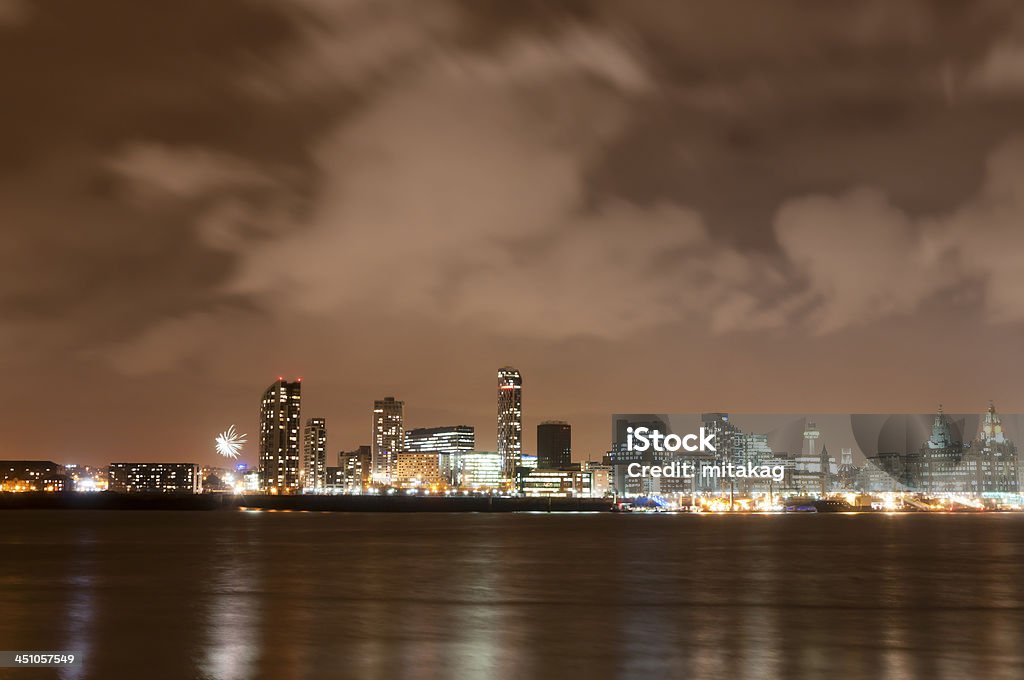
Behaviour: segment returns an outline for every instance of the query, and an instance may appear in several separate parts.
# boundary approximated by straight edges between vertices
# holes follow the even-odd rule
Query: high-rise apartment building
[[[356,494],[362,493],[370,487],[372,478],[372,446],[362,445],[355,450],[338,452],[338,466],[344,476],[345,493]]]
[[[537,468],[550,470],[571,467],[571,426],[563,421],[546,421],[537,426]]]
[[[302,481],[301,485],[304,490],[323,491],[325,487],[326,475],[327,430],[325,418],[311,418],[306,421],[303,437],[303,456],[301,473]]]
[[[404,409],[404,402],[393,397],[387,397],[382,400],[376,400],[374,404],[373,417],[372,446],[371,452],[374,481],[390,484],[396,474],[397,454],[405,450]]]
[[[498,369],[497,416],[497,452],[501,460],[503,478],[507,480],[513,480],[522,455],[522,377],[518,370],[509,366]]]
[[[300,489],[299,468],[299,450],[301,395],[301,378],[294,381],[287,381],[280,377],[264,391],[261,404],[259,454],[259,476],[261,489],[268,492],[282,494],[295,493]]]

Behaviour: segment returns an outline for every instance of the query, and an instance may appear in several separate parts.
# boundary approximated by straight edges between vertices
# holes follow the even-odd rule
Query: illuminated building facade
[[[301,472],[302,482],[301,486],[304,490],[323,491],[325,487],[326,474],[327,431],[325,418],[311,418],[306,421],[303,436],[303,455]]]
[[[387,484],[392,482],[396,474],[397,455],[405,449],[404,402],[389,396],[382,400],[375,400],[373,414],[372,464],[374,481]]]
[[[538,469],[530,472],[523,477],[522,484],[522,492],[527,496],[584,497],[592,497],[592,473],[576,470]]]
[[[1020,468],[1017,448],[1004,431],[1001,417],[992,405],[980,416],[977,435],[965,444],[963,433],[968,424],[963,416],[954,422],[940,409],[932,421],[930,437],[915,451],[884,451],[869,457],[869,462],[884,474],[859,480],[859,486],[868,491],[905,490],[936,494],[965,494],[973,496],[985,494],[1016,494],[1021,490]]]
[[[504,482],[502,457],[496,452],[471,452],[463,456],[463,472],[462,487],[473,489],[498,489]]]
[[[550,469],[555,470],[571,466],[571,426],[563,421],[544,421],[537,426],[537,467],[541,469]]]
[[[299,439],[300,435],[301,379],[289,382],[279,378],[264,391],[261,405],[259,454],[259,475],[261,488],[271,493],[289,494],[298,492],[300,488]]]
[[[431,487],[436,488],[446,487],[447,483],[441,472],[439,454],[432,452],[402,452],[397,455],[396,468],[396,486],[403,488],[410,488]]]
[[[202,492],[200,465],[191,463],[122,463],[111,463],[108,474],[109,490],[122,493],[162,493],[193,494]]]
[[[989,408],[982,417],[977,436],[965,453],[964,462],[967,467],[967,491],[974,493],[1018,493],[1020,489],[1018,454],[1016,447],[1003,430],[1001,418],[991,404]]]
[[[649,476],[631,477],[627,473],[630,464],[635,463],[642,465],[662,465],[670,461],[670,454],[650,450],[642,452],[628,449],[627,434],[629,428],[643,427],[666,434],[671,433],[668,423],[668,416],[661,414],[633,414],[623,417],[617,417],[613,420],[612,439],[612,446],[605,459],[605,463],[613,468],[613,485],[616,492],[623,495],[650,495],[655,493],[690,492],[693,485],[684,485],[678,480],[671,480]]]
[[[852,448],[841,448],[840,464],[837,473],[835,486],[840,490],[847,491],[854,489],[856,484],[858,469],[853,462],[853,455]]]
[[[69,480],[62,466],[50,461],[5,460],[0,462],[0,491],[13,492],[44,491],[63,491],[68,489]]]
[[[371,446],[364,445],[355,450],[347,452],[343,451],[338,454],[338,468],[342,470],[344,478],[344,493],[361,494],[370,487],[372,479],[372,455]]]
[[[338,494],[347,492],[347,481],[344,469],[338,466],[327,466],[325,472],[325,482],[324,491],[328,493]]]
[[[472,452],[475,448],[475,428],[467,425],[449,426],[413,429],[406,432],[404,451],[415,452],[437,452],[440,456],[439,462],[441,473],[450,484],[456,485],[460,484],[464,454]]]
[[[613,493],[613,470],[611,465],[590,461],[582,464],[582,469],[591,474],[591,495],[594,497],[601,497]]]
[[[502,475],[505,480],[514,480],[517,467],[521,464],[522,446],[522,377],[518,370],[509,366],[498,369],[497,412],[497,452],[501,460]]]

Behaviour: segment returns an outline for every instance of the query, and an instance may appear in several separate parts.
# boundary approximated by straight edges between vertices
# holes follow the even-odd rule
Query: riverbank
[[[520,498],[485,496],[430,496],[316,495],[283,496],[234,494],[123,494],[110,492],[75,493],[40,493],[0,493],[0,509],[137,510],[174,510],[205,511],[246,509],[276,511],[349,512],[607,512],[613,508],[611,499],[561,498]]]

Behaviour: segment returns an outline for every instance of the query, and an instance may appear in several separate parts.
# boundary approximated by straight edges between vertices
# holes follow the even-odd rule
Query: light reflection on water
[[[652,677],[816,678],[842,671],[843,678],[1024,678],[1024,597],[1020,566],[1024,557],[1024,517],[1002,515],[925,516],[899,515],[816,516],[412,515],[285,513],[6,512],[0,515],[0,647],[8,649],[76,649],[86,664],[62,671],[61,680],[139,678],[294,679],[317,678],[497,678]]]
[[[242,538],[238,541],[220,540],[215,543],[210,559],[212,573],[208,581],[210,596],[200,603],[205,609],[205,626],[203,659],[199,671],[210,677],[226,680],[243,680],[254,675],[259,654],[258,623],[262,615],[259,593],[252,589],[261,585],[259,554],[248,549],[250,542],[259,540],[259,534],[250,526],[244,529]]]
[[[91,547],[94,542],[93,533],[89,528],[85,528],[73,535],[76,551],[72,559],[66,562],[68,573],[65,583],[68,594],[67,610],[62,621],[64,628],[63,640],[58,647],[76,655],[81,659],[89,658],[92,650],[91,640],[95,622],[96,592],[94,576],[94,559],[91,553]],[[79,680],[86,677],[86,668],[84,663],[64,667],[59,670],[60,680]]]

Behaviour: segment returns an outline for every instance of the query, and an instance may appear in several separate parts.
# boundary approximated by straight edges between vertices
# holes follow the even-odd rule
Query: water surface
[[[0,670],[0,678],[180,679],[461,678],[825,678],[1024,678],[1024,515],[939,515],[698,516],[583,514],[378,514],[237,512],[4,511],[0,517],[0,649],[75,650],[85,659],[81,666],[62,670]]]

